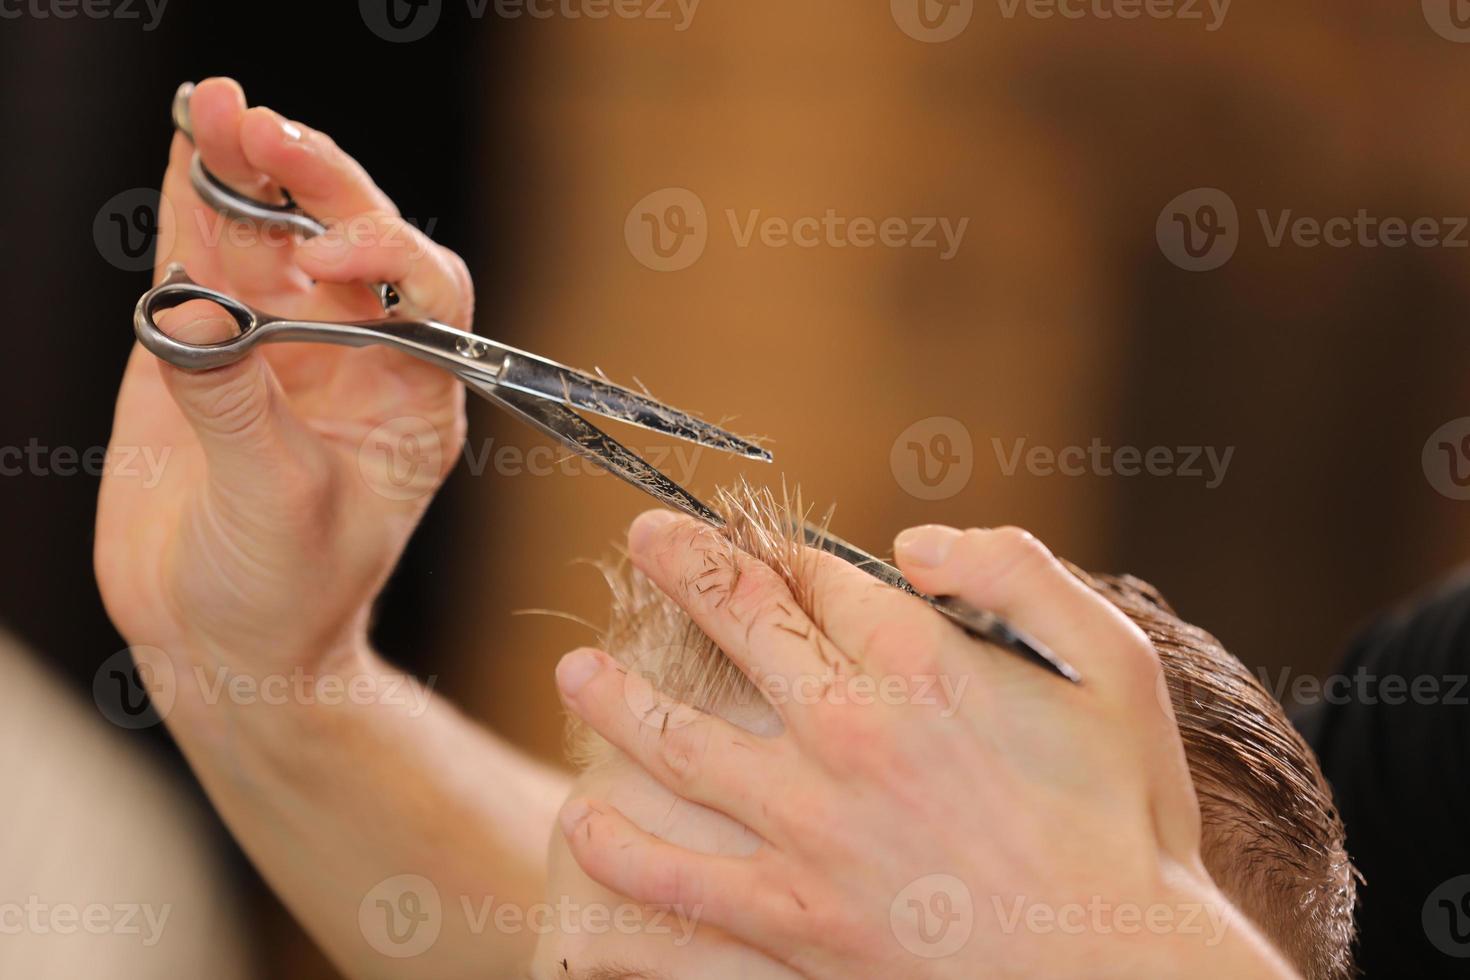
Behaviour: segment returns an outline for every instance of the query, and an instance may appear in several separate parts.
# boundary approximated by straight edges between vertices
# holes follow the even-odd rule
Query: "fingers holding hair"
[[[960,530],[939,525],[927,525],[903,531],[895,540],[896,563],[916,588],[930,594],[955,596],[1002,617],[1045,644],[1076,666],[1090,687],[1131,699],[1141,696],[1152,697],[1158,674],[1158,658],[1146,637],[1122,612],[1076,577],[1032,534],[1016,527]]]

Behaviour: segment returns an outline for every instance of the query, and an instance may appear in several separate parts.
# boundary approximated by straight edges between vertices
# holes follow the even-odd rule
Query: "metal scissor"
[[[573,410],[578,409],[751,459],[771,461],[771,453],[750,441],[638,392],[539,356],[438,322],[395,314],[399,294],[390,283],[375,284],[385,318],[352,322],[289,320],[257,310],[224,293],[195,283],[179,263],[169,265],[165,278],[141,297],[134,311],[134,330],[143,347],[167,362],[184,370],[207,370],[236,362],[258,344],[294,341],[357,346],[382,345],[398,349],[451,372],[471,390],[670,507],[718,528],[725,523],[716,511]],[[808,544],[842,558],[887,584],[921,597],[971,635],[1010,650],[1077,684],[1081,679],[1076,670],[1044,646],[996,616],[951,597],[933,597],[918,592],[895,567],[812,525],[802,528]],[[223,216],[243,221],[282,224],[306,238],[326,232],[326,227],[288,200],[280,205],[261,202],[235,192],[208,171],[197,151],[191,160],[190,181],[202,200]],[[227,311],[239,328],[238,336],[219,343],[195,345],[168,336],[156,325],[156,314],[192,300],[209,300]],[[185,82],[174,97],[174,126],[192,139],[188,107],[194,85]]]

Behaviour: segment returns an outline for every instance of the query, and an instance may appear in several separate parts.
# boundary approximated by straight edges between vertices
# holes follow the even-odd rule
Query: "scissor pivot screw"
[[[484,357],[489,348],[486,343],[468,338],[458,340],[456,347],[458,353],[463,356],[476,359]]]

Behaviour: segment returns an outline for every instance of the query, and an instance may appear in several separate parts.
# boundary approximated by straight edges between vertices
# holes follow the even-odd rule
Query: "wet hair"
[[[1154,587],[1132,576],[1093,575],[1064,562],[1070,571],[1127,615],[1146,635],[1158,653],[1202,813],[1202,859],[1216,883],[1309,980],[1344,980],[1352,976],[1353,916],[1358,876],[1346,853],[1344,828],[1317,758],[1264,686],[1209,633],[1180,619]],[[613,595],[611,618],[601,640],[604,650],[625,667],[646,677],[662,695],[737,721],[747,707],[766,707],[756,687],[670,598],[624,559],[601,564]],[[809,617],[820,626],[820,612],[811,601],[810,556],[794,530],[807,515],[798,500],[743,486],[719,494],[715,507],[728,522],[721,532],[728,548],[746,552],[777,570]],[[614,756],[612,748],[573,718],[568,731],[569,756],[582,768],[596,766]],[[711,575],[734,564],[712,552]]]

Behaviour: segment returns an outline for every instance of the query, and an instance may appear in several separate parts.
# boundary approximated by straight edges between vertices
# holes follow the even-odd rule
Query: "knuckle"
[[[1009,564],[1038,561],[1049,561],[1053,558],[1050,550],[1030,532],[1019,527],[1004,526],[989,533],[989,545],[992,552],[999,561]],[[966,532],[966,539],[986,534],[972,529]]]
[[[1135,688],[1152,692],[1156,691],[1163,675],[1163,664],[1157,650],[1147,638],[1139,634],[1131,637],[1121,644],[1118,657],[1120,668],[1126,671],[1129,682]]]
[[[831,772],[840,778],[849,779],[883,768],[894,749],[888,731],[879,723],[878,712],[851,705],[838,705],[824,701],[812,707],[815,725],[823,732],[823,743],[818,751]]]
[[[697,783],[702,767],[702,747],[696,745],[687,728],[677,728],[659,734],[658,758],[669,777],[681,786],[689,786]]]
[[[351,180],[356,177],[351,166],[352,160],[331,135],[324,131],[306,126],[297,121],[296,125],[303,130],[303,139],[326,165],[341,173],[341,179]]]
[[[932,612],[925,615],[895,619],[886,619],[874,626],[863,642],[859,663],[869,671],[932,671],[938,669],[939,659],[938,647],[946,624]]]
[[[957,550],[960,559],[959,574],[969,580],[971,588],[984,591],[1006,581],[1013,581],[1026,576],[1055,562],[1053,555],[1043,543],[1027,530],[1008,526],[989,531],[974,529],[966,530]]]

